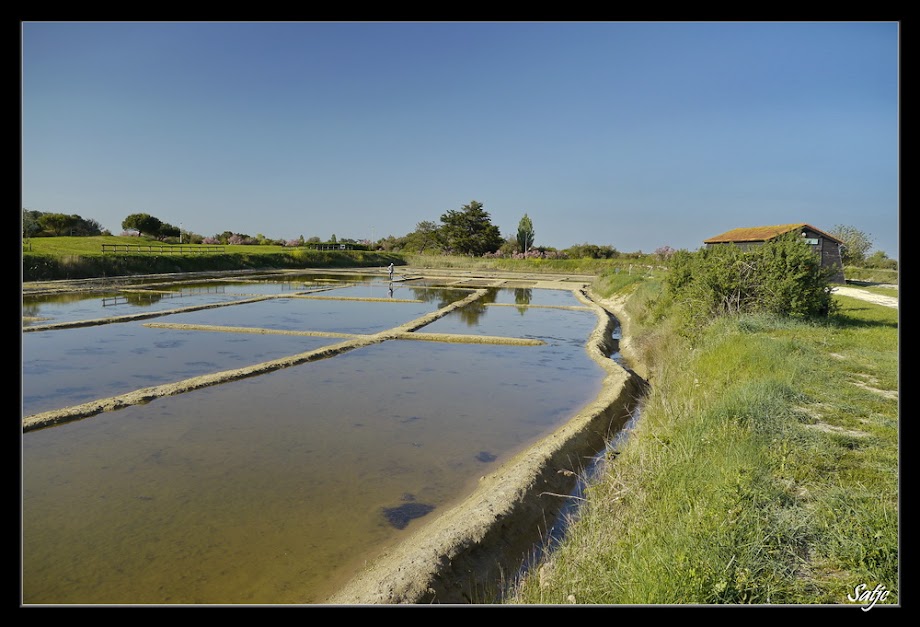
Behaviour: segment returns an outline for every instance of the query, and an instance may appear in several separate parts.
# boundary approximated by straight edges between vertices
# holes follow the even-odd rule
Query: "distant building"
[[[834,273],[831,277],[831,282],[845,283],[843,267],[840,251],[842,241],[806,223],[740,228],[734,229],[708,239],[703,240],[707,247],[730,244],[734,244],[745,250],[751,249],[777,237],[796,230],[804,241],[813,247],[814,252],[820,256],[822,266],[834,269]]]

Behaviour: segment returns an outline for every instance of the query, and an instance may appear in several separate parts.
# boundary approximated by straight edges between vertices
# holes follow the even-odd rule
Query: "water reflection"
[[[102,307],[109,307],[126,304],[141,307],[146,307],[160,302],[165,299],[176,299],[189,296],[207,294],[226,294],[226,286],[204,286],[200,287],[176,289],[161,291],[153,291],[137,290],[127,291],[111,296],[102,296]]]
[[[475,301],[459,309],[452,314],[458,317],[465,323],[467,327],[473,328],[479,326],[481,320],[488,312],[488,305],[495,303],[499,292],[498,288],[488,288],[483,296]]]
[[[556,428],[597,395],[604,373],[587,355],[583,345],[597,320],[591,312],[525,307],[544,298],[541,290],[492,289],[473,307],[462,308],[421,330],[547,339],[544,346],[497,346],[391,340],[330,358],[98,415],[88,419],[24,434],[22,442],[23,599],[25,603],[316,603],[340,586],[372,557],[468,493],[483,473]],[[150,329],[137,322],[23,334],[23,385],[30,411],[207,371],[298,352],[325,339]],[[357,290],[409,291],[422,303],[307,300],[294,297],[165,316],[171,321],[314,330],[378,329],[397,325],[470,295],[469,289],[412,287],[375,278]],[[523,311],[485,305],[501,301],[517,303]]]
[[[530,304],[532,297],[532,288],[515,288],[514,291],[515,304],[519,305],[518,310],[522,316],[526,310],[526,306]]]
[[[130,315],[137,312],[116,305],[124,305],[156,311],[166,310],[239,300],[241,295],[227,292],[224,288],[217,289],[213,288],[209,291],[190,291],[183,293],[177,290],[175,294],[137,291],[84,293],[76,297],[64,298],[59,295],[28,296],[23,298],[23,327],[41,324],[112,318],[124,315]]]
[[[454,302],[470,296],[471,290],[467,289],[425,287],[407,286],[412,293],[414,298],[425,302],[434,303],[438,309],[445,307]]]
[[[139,322],[29,333],[22,335],[22,411],[25,416],[127,393],[142,387],[175,382],[188,378],[255,364],[318,348],[339,341],[331,338],[215,333],[148,328]]]

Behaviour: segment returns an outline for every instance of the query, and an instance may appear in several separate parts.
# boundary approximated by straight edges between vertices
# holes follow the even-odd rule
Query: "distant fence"
[[[140,244],[101,244],[103,254],[114,253],[149,253],[172,254],[197,254],[220,253],[224,253],[224,246],[218,245],[162,245]]]
[[[305,245],[310,249],[315,250],[367,250],[367,246],[347,243],[342,244],[320,243],[309,243]]]

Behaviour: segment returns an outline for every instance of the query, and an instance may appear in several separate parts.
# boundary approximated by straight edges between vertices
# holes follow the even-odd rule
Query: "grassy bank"
[[[305,248],[251,245],[225,245],[221,254],[102,253],[102,244],[171,246],[145,238],[114,236],[95,236],[91,237],[44,237],[27,239],[22,246],[23,281],[85,278],[142,274],[263,269],[342,267],[381,267],[392,263],[420,268],[567,274],[584,274],[600,276],[617,272],[628,277],[658,275],[664,267],[654,255],[626,255],[612,259],[535,259],[479,258],[464,256],[405,254],[368,251],[315,251]],[[898,283],[898,271],[846,267],[847,280],[869,283]]]
[[[601,479],[587,490],[587,499],[564,541],[508,595],[507,603],[676,604],[838,604],[881,585],[888,594],[884,603],[898,602],[898,311],[838,296],[842,308],[832,319],[815,323],[752,315],[717,320],[690,343],[669,330],[669,320],[649,317],[659,286],[648,281],[624,287],[634,290],[630,306],[632,348],[652,366],[653,386],[636,427],[627,442],[607,457]],[[597,290],[608,292],[621,286],[600,283]]]
[[[300,247],[290,248],[278,246],[222,246],[222,253],[192,254],[131,253],[102,253],[102,244],[147,244],[136,237],[99,236],[95,237],[73,237],[33,238],[23,246],[22,261],[23,281],[90,278],[164,273],[269,269],[329,268],[342,267],[384,267],[392,261],[398,265],[405,263],[401,256],[389,253],[362,251],[318,251]],[[150,242],[159,247],[160,242]]]
[[[404,257],[408,265],[419,268],[442,269],[460,269],[490,271],[599,275],[619,268],[623,273],[640,275],[650,272],[657,262],[651,256],[640,258],[590,259],[531,259],[489,258],[440,255],[424,255],[406,254]]]
[[[619,268],[624,275],[641,275],[649,273],[656,263],[654,258],[580,259],[496,259],[438,255],[419,255],[366,251],[316,251],[305,248],[292,248],[277,246],[223,246],[221,253],[195,254],[126,253],[102,253],[102,244],[146,245],[148,241],[142,238],[113,236],[63,237],[34,238],[23,244],[22,263],[24,281],[72,279],[166,273],[268,269],[328,268],[341,267],[383,267],[392,262],[398,266],[405,265],[421,268],[598,275]],[[151,240],[153,246],[169,246]]]
[[[847,280],[850,281],[868,283],[877,283],[897,285],[899,280],[899,274],[898,270],[863,268],[851,266],[845,266],[844,271]]]

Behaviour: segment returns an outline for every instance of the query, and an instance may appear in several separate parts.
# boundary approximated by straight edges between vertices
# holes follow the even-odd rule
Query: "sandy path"
[[[846,286],[832,288],[833,293],[862,300],[876,304],[898,309],[898,297],[894,296],[889,296],[876,294],[867,290]]]

